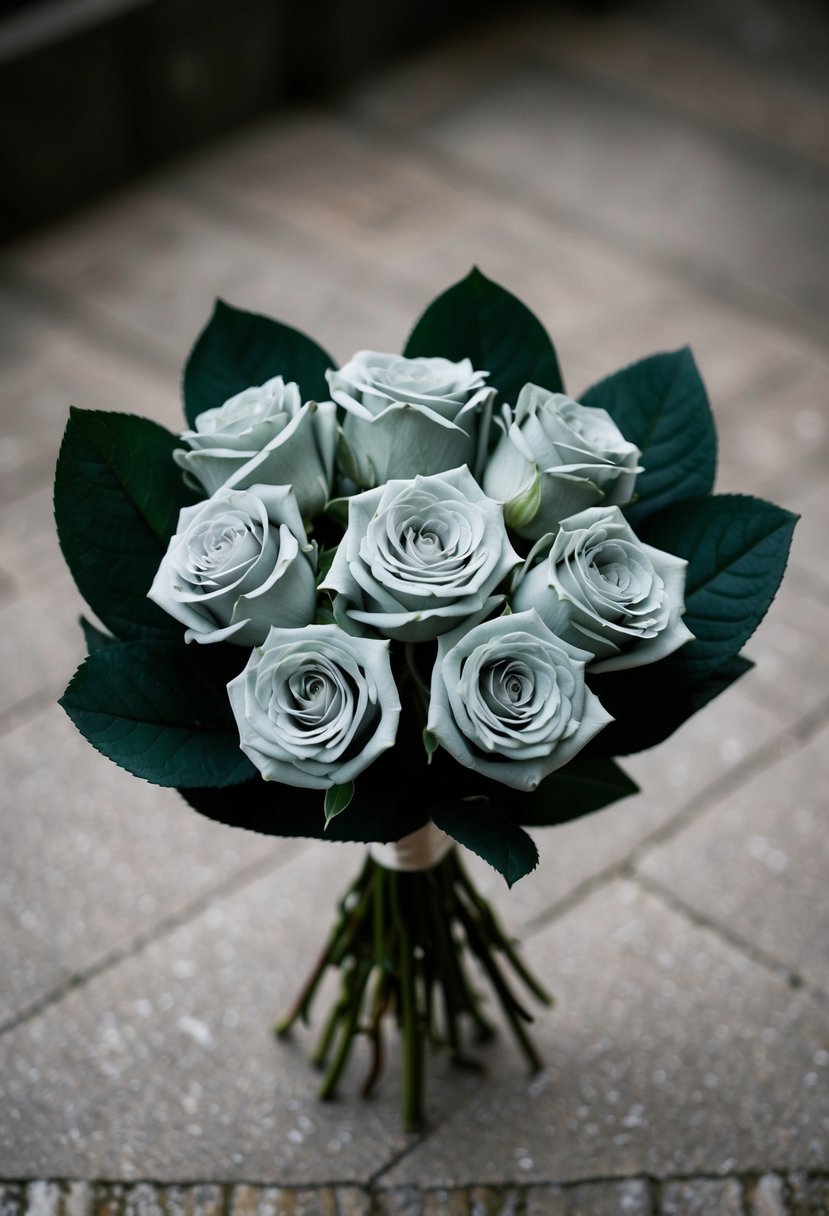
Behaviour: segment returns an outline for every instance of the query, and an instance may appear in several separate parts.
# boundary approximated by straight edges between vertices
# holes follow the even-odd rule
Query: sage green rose
[[[608,413],[602,409],[584,406],[562,394],[552,392],[530,383],[522,388],[514,408],[506,404],[496,422],[502,433],[484,471],[482,483],[487,494],[503,503],[507,524],[524,536],[535,539],[555,530],[563,518],[595,505],[621,505],[632,499],[639,467],[640,449],[625,439]]]
[[[182,433],[181,438],[187,447],[174,451],[174,459],[209,495],[225,484],[241,490],[257,483],[292,486],[303,518],[312,518],[323,510],[330,495],[336,437],[336,412],[333,403],[302,402],[298,385],[278,376],[259,386],[251,387],[231,398],[219,407],[204,411],[197,416],[194,429]]]
[[[316,547],[308,543],[296,499],[290,486],[259,485],[247,490],[219,489],[210,499],[181,511],[176,532],[170,541],[148,595],[159,606],[186,626],[185,642],[208,643],[227,641],[250,647],[263,642],[273,624],[300,629],[314,619],[316,599],[315,577]]]
[[[240,735],[240,746],[266,779],[304,788],[324,789],[353,780],[395,742],[401,704],[390,666],[388,642],[351,636],[335,625],[310,625],[300,629],[272,628],[261,646],[254,650],[244,670],[228,686],[228,694]],[[274,808],[274,828],[278,831],[278,808]]]
[[[438,639],[438,656],[433,669],[427,730],[459,764],[516,789],[533,791],[548,774],[566,764],[612,719],[585,683],[584,671],[591,654],[552,634],[535,610],[501,616],[469,628],[462,626]]]
[[[554,634],[592,653],[591,671],[621,670],[651,663],[669,655],[694,637],[683,621],[687,561],[640,542],[618,507],[590,508],[562,521],[547,557],[519,577],[510,601],[517,612],[534,608]]]
[[[347,476],[358,486],[374,487],[391,480],[434,474],[466,464],[477,469],[479,444],[486,442],[495,390],[485,387],[486,372],[474,370],[469,359],[454,362],[440,357],[413,358],[362,350],[340,369],[326,373],[333,400],[345,410],[339,448],[340,464]]]
[[[494,609],[504,598],[495,591],[520,560],[507,537],[501,506],[486,496],[466,467],[426,477],[395,481],[349,498],[348,526],[322,588],[335,593],[334,610],[338,620],[374,629],[383,636],[409,642],[430,641],[472,615]]]

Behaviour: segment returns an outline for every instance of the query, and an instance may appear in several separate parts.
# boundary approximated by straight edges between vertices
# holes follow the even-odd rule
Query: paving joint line
[[[667,821],[640,838],[623,857],[585,879],[570,892],[528,921],[521,930],[524,937],[529,938],[567,914],[591,895],[616,879],[639,874],[638,867],[643,856],[653,848],[674,838],[715,802],[727,796],[744,783],[784,758],[786,742],[798,744],[798,748],[805,746],[829,717],[829,697],[807,713],[786,731],[781,733],[774,748],[759,747],[733,767],[721,774],[696,794]]]
[[[262,857],[242,867],[226,878],[195,897],[178,910],[166,915],[121,946],[113,948],[85,968],[80,968],[22,1010],[0,1023],[0,1036],[18,1028],[60,1002],[68,995],[121,964],[135,957],[152,945],[194,920],[216,902],[236,895],[253,882],[265,877],[293,861],[297,853],[281,861],[279,846],[275,846]]]
[[[393,1169],[416,1149],[427,1143],[434,1133],[442,1124],[446,1122],[449,1116],[445,1120],[440,1120],[434,1128],[431,1127],[417,1134],[413,1143],[407,1145],[391,1156],[388,1162],[373,1172],[364,1184],[358,1184],[370,1193],[373,1189],[383,1190],[382,1186],[378,1185],[383,1176]],[[468,1103],[461,1103],[460,1109],[464,1108]]]
[[[797,970],[741,935],[719,919],[707,915],[672,892],[656,879],[631,867],[625,876],[649,894],[658,899],[675,912],[698,927],[714,934],[744,956],[785,982],[792,990],[802,991],[829,1005],[829,993],[806,978]]]
[[[634,845],[627,859],[637,866],[643,853],[674,838],[700,814],[712,804],[733,793],[737,788],[786,758],[791,749],[799,751],[819,732],[829,719],[829,696],[814,706],[788,727],[781,729],[772,746],[759,746],[699,791],[667,822],[654,829]]]
[[[624,857],[578,884],[570,893],[527,922],[521,931],[527,940],[569,912],[596,891],[620,877],[642,877],[638,868],[641,857],[654,847],[674,838],[713,802],[780,760],[785,754],[783,746],[787,740],[804,746],[823,724],[829,714],[829,698],[806,714],[782,735],[775,749],[758,749],[698,793],[667,822],[640,839]],[[278,850],[276,846],[267,854],[198,896],[176,912],[164,917],[124,946],[113,949],[91,965],[76,972],[25,1008],[0,1024],[0,1036],[31,1020],[75,990],[143,951],[148,946],[193,920],[217,899],[224,899],[239,892],[252,882],[280,868]],[[43,693],[33,699],[39,704],[43,702]]]
[[[30,1176],[0,1176],[0,1186],[19,1188],[45,1184],[63,1188],[81,1184],[97,1188],[111,1188],[126,1193],[146,1186],[164,1190],[210,1186],[228,1194],[240,1187],[278,1188],[290,1192],[355,1188],[367,1193],[386,1194],[398,1191],[416,1190],[424,1194],[449,1191],[464,1191],[479,1187],[495,1190],[511,1190],[525,1193],[549,1187],[558,1187],[564,1190],[593,1185],[618,1185],[639,1180],[653,1187],[665,1187],[673,1184],[735,1181],[744,1186],[754,1186],[764,1176],[772,1174],[787,1182],[794,1178],[809,1182],[829,1181],[829,1168],[809,1166],[755,1164],[726,1172],[705,1169],[662,1174],[640,1171],[591,1175],[575,1178],[550,1177],[530,1182],[507,1180],[496,1182],[465,1181],[455,1184],[434,1183],[421,1187],[401,1183],[386,1187],[375,1185],[373,1174],[368,1180],[345,1177],[316,1182],[311,1180],[285,1183],[269,1178],[221,1179],[201,1179],[188,1176],[172,1179],[152,1178],[85,1177],[77,1175]]]

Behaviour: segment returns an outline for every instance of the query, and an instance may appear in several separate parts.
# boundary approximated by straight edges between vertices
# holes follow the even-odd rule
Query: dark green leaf
[[[554,347],[542,324],[516,297],[487,278],[475,267],[467,277],[453,286],[431,303],[413,329],[404,352],[406,356],[441,356],[457,361],[469,357],[475,369],[489,371],[489,385],[497,388],[505,401],[514,404],[520,390],[525,384],[531,382],[554,391],[562,391],[562,380]]]
[[[355,789],[353,780],[342,785],[334,785],[325,791],[324,807],[326,830],[333,819],[344,811],[350,804],[354,796]]]
[[[231,397],[251,386],[257,386],[276,376],[298,383],[303,400],[327,400],[329,395],[324,372],[335,365],[330,356],[311,338],[285,324],[260,315],[242,311],[218,300],[211,319],[197,340],[186,363],[183,385],[186,418],[192,428],[199,413],[220,406]]]
[[[637,500],[624,510],[634,527],[648,515],[671,503],[709,493],[713,487],[716,469],[716,433],[706,391],[690,350],[685,348],[674,352],[652,355],[608,377],[588,390],[581,398],[583,404],[604,409],[612,416],[625,438],[639,447],[642,453],[641,463],[645,471],[636,479]]]
[[[737,654],[715,669],[675,669],[669,659],[650,666],[591,676],[588,672],[588,681],[601,702],[616,720],[604,728],[587,746],[582,756],[593,757],[633,754],[656,745],[668,737],[691,716],[735,682],[754,665],[745,658]]]
[[[194,501],[173,461],[171,452],[178,445],[174,436],[153,422],[126,414],[71,409],[57,464],[54,492],[55,513],[61,549],[82,595],[103,624],[120,638],[181,635],[183,627],[145,597],[176,525],[180,509]]]
[[[101,649],[106,646],[117,643],[117,639],[106,633],[82,616],[80,616],[80,623],[88,653]]]
[[[587,759],[580,755],[563,768],[549,775],[532,794],[525,795],[522,801],[513,800],[510,809],[520,816],[519,822],[528,827],[551,826],[569,821],[601,809],[620,799],[638,793],[638,787],[613,760],[599,758]]]
[[[60,703],[80,731],[97,750],[135,775],[162,786],[226,786],[245,781],[255,770],[239,748],[238,736],[223,681],[229,673],[221,670],[225,654],[205,655],[201,646],[133,641],[106,646],[91,653],[77,671]]]
[[[474,798],[467,801],[436,805],[432,810],[432,818],[439,828],[484,859],[503,876],[510,887],[522,877],[533,870],[538,862],[538,851],[530,836],[519,826],[485,799]]]
[[[688,560],[685,622],[696,638],[665,661],[669,669],[714,668],[737,653],[759,624],[775,596],[783,575],[797,516],[760,499],[736,495],[721,495],[676,504],[648,520],[639,533],[647,543]]]
[[[397,802],[375,790],[367,794],[360,791],[361,777],[356,783],[355,796],[348,808],[326,825],[323,792],[264,781],[257,777],[228,791],[206,788],[181,788],[179,792],[189,805],[205,816],[216,821],[264,834],[282,837],[300,837],[362,843],[396,840],[416,830],[428,820],[428,813],[422,804]]]

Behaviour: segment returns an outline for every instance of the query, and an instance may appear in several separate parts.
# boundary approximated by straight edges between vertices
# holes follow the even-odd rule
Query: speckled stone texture
[[[0,855],[0,1216],[809,1216],[829,1214],[829,769],[829,563],[825,562],[829,447],[827,78],[702,38],[680,38],[662,7],[588,20],[544,12],[466,34],[461,41],[373,76],[329,109],[283,112],[4,252],[0,261],[0,763],[3,786]],[[83,653],[76,618],[82,609],[53,536],[50,481],[67,405],[133,411],[179,428],[178,369],[215,296],[289,320],[345,359],[357,348],[399,349],[419,308],[475,262],[526,300],[553,332],[571,392],[641,355],[690,343],[708,385],[720,430],[720,490],[762,493],[803,514],[781,596],[747,649],[758,668],[661,747],[624,762],[644,791],[625,803],[538,837],[543,863],[511,892],[481,861],[469,865],[558,1002],[535,1023],[546,1069],[530,1080],[506,1036],[485,1053],[486,1076],[454,1073],[441,1058],[430,1062],[427,1131],[405,1136],[399,1117],[400,1060],[394,1044],[376,1100],[356,1099],[364,1056],[358,1051],[337,1102],[317,1102],[306,1029],[277,1044],[270,1029],[315,957],[361,849],[252,836],[200,819],[172,793],[141,784],[95,755],[53,703]],[[821,44],[817,35],[802,40],[804,64]]]

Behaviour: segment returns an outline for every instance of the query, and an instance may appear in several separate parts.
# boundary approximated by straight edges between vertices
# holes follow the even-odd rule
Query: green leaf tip
[[[433,755],[439,746],[438,740],[434,733],[425,727],[422,733],[423,744],[427,754],[429,764],[431,764]]]
[[[677,350],[650,355],[608,376],[582,394],[580,400],[585,406],[602,408],[609,413],[625,437],[640,449],[643,471],[637,478],[635,500],[624,508],[627,517],[634,527],[650,515],[676,502],[712,492],[716,471],[717,447],[715,426],[706,390],[690,348],[686,346]]]
[[[325,791],[324,808],[326,830],[332,820],[346,809],[353,799],[355,790],[354,782],[352,781],[339,785],[335,784]]]
[[[198,415],[208,409],[217,407],[244,390],[280,375],[286,382],[295,381],[299,386],[303,401],[326,400],[328,395],[325,371],[335,365],[331,356],[310,337],[288,325],[260,314],[241,310],[221,299],[217,299],[210,319],[195,342],[185,365],[183,380],[185,411],[189,425],[193,426]]]
[[[487,799],[478,797],[433,808],[430,812],[436,825],[461,844],[473,851],[501,874],[510,887],[536,867],[539,860],[538,850],[528,833]]]
[[[475,368],[489,373],[488,385],[498,390],[504,400],[513,404],[524,384],[531,382],[554,391],[563,391],[563,382],[553,343],[540,321],[517,297],[485,276],[476,266],[465,278],[451,286],[428,306],[412,330],[403,353],[408,357],[440,356],[457,361],[468,357]]]

